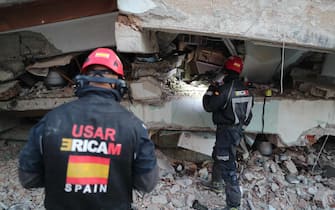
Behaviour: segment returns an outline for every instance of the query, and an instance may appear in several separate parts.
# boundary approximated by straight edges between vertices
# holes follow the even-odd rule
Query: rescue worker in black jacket
[[[253,98],[248,89],[239,78],[239,76],[243,68],[243,63],[241,58],[237,56],[232,56],[227,59],[224,65],[225,76],[223,80],[218,83],[210,85],[207,91],[203,97],[203,107],[208,112],[212,112],[212,117],[213,123],[217,126],[216,131],[216,140],[213,149],[212,157],[214,160],[212,174],[212,180],[208,183],[203,184],[218,193],[223,191],[223,184],[222,179],[224,180],[227,206],[225,209],[237,209],[240,205],[241,193],[237,177],[236,154],[236,148],[239,144],[241,139],[244,126],[248,125],[252,117]]]
[[[131,209],[132,197],[132,189],[149,192],[154,188],[158,180],[158,171],[154,149],[154,145],[148,137],[148,133],[144,123],[123,107],[119,103],[126,89],[124,79],[123,66],[119,58],[110,48],[98,48],[92,52],[84,63],[80,75],[76,77],[77,85],[76,95],[80,98],[56,108],[47,114],[31,129],[29,139],[19,156],[19,179],[24,188],[45,187],[45,207],[49,210],[111,210]]]

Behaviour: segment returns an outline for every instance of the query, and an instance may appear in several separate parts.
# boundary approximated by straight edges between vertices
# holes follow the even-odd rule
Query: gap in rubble
[[[197,164],[199,164],[205,161],[211,160],[210,156],[189,150],[178,147],[179,135],[180,137],[181,131],[175,131],[171,132],[159,131],[152,136],[152,139],[156,147],[157,148],[163,152],[166,156],[177,161],[186,161],[193,162]]]
[[[313,167],[310,170],[313,172],[319,172],[325,178],[330,178],[335,177],[335,136],[323,136],[311,147],[310,151],[314,153],[315,155]]]

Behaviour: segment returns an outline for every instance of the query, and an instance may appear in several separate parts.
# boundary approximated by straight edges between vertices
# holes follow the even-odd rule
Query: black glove
[[[219,88],[215,85],[212,84],[208,87],[208,91],[214,91],[218,89]]]

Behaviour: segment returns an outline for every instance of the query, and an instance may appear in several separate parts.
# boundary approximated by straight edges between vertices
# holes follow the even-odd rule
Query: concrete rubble
[[[329,170],[334,170],[335,150],[334,143],[330,143],[321,152],[317,144],[310,148],[299,147],[295,148],[276,148],[271,156],[263,156],[257,151],[252,151],[249,160],[239,161],[239,177],[243,194],[242,209],[307,209],[314,210],[335,208],[335,173],[327,173],[326,164]],[[185,210],[192,209],[223,209],[225,197],[224,193],[217,194],[203,188],[200,183],[211,178],[211,165],[210,156],[207,161],[195,162],[175,159],[165,155],[164,150],[157,149],[158,164],[160,169],[160,179],[155,189],[149,194],[133,191],[134,203],[134,208],[139,210],[146,209],[154,210],[162,209],[166,210],[173,209]],[[23,203],[34,209],[43,209],[43,189],[26,190],[21,187],[18,181],[17,168],[18,154],[23,145],[23,142],[7,142],[1,141],[0,173],[0,208],[4,209],[14,204]]]
[[[18,95],[20,90],[19,82],[17,80],[13,80],[15,81],[12,81],[0,84],[0,101],[5,101],[10,99]]]
[[[162,92],[160,88],[159,87],[161,86],[159,80],[158,82],[155,78],[149,77],[143,77],[136,81],[131,83],[130,86],[130,90],[134,99],[134,100],[145,101],[149,102],[150,101],[160,101],[160,100],[162,96]]]
[[[168,101],[171,97],[186,96],[193,96],[198,97],[202,96],[208,86],[210,81],[216,72],[196,75],[191,78],[189,77],[190,71],[183,64],[186,60],[185,55],[176,55],[166,60],[157,60],[151,61],[155,57],[141,58],[137,58],[138,61],[131,63],[132,71],[128,83],[130,90],[131,98],[137,102],[148,104],[163,104]],[[14,98],[20,100],[39,98],[55,98],[74,97],[71,81],[67,84],[65,88],[48,88],[45,82],[31,78],[31,75],[25,74],[16,79],[20,82],[15,84],[15,92],[13,88],[3,88],[0,93],[6,97],[1,97],[2,101],[8,101]],[[282,95],[278,89],[271,84],[266,84],[252,83],[251,90],[255,96],[263,97],[266,90],[271,90],[272,98],[305,99],[330,99],[335,97],[335,92],[333,87],[301,80],[294,77],[295,84],[298,88],[294,90],[286,90]],[[40,68],[36,69],[32,68],[26,70],[32,74],[38,74],[38,76],[46,76],[49,71],[49,68]],[[8,78],[15,78],[15,75],[7,75]],[[4,70],[2,74],[7,74]],[[7,72],[13,74],[11,70]],[[29,106],[25,108],[29,111]]]
[[[221,39],[202,36],[188,35],[181,35],[159,32],[154,34],[161,40],[155,45],[161,45],[165,48],[172,49],[167,52],[155,52],[158,50],[148,50],[146,46],[140,47],[137,43],[145,44],[142,29],[137,27],[137,19],[130,16],[119,16],[117,24],[121,24],[135,33],[140,33],[139,39],[143,41],[129,42],[123,32],[120,38],[122,43],[143,48],[137,51],[145,51],[145,54],[135,54],[136,50],[132,50],[133,55],[123,54],[126,61],[127,82],[131,90],[132,99],[139,103],[160,105],[169,100],[169,96],[202,96],[209,83],[213,82],[218,75],[227,56],[223,51],[209,47],[213,45],[218,45],[225,49],[226,44]],[[333,67],[330,61],[322,70],[322,65],[325,59],[325,55],[321,53],[313,53],[302,50],[289,50],[285,53],[289,55],[285,62],[285,67],[292,81],[285,81],[285,92],[281,93],[278,86],[272,79],[278,79],[278,63],[280,59],[280,48],[255,45],[249,42],[236,42],[236,49],[241,48],[239,53],[245,54],[245,67],[243,75],[250,83],[250,88],[255,96],[263,97],[266,90],[271,90],[271,97],[298,99],[331,99],[335,97],[335,90],[331,81],[335,76],[329,71]],[[61,53],[37,33],[24,32],[1,35],[1,42],[5,47],[5,51],[0,53],[0,79],[1,83],[17,79],[22,89],[17,99],[29,99],[45,97],[59,98],[64,96],[60,94],[55,94],[55,90],[47,91],[40,96],[32,94],[42,80],[46,80],[49,72],[55,67],[61,70],[64,81],[69,86],[74,84],[72,80],[77,72],[75,70],[81,57],[86,52],[67,54],[56,56]],[[19,45],[12,46],[5,43],[18,41],[21,36],[26,47]],[[25,53],[21,56],[15,56],[20,51]],[[252,69],[263,70],[256,73]],[[13,97],[1,99],[9,101]],[[146,92],[142,93],[142,86]],[[27,88],[31,89],[28,95]],[[327,61],[332,59],[329,55]],[[311,65],[306,67],[306,63]],[[320,75],[320,71],[325,73]],[[65,97],[70,97],[67,93]]]
[[[117,45],[120,52],[139,53],[147,53],[145,54],[155,53],[159,52],[159,48],[156,37],[155,32],[147,30],[143,31],[138,28],[136,22],[129,17],[118,15],[118,20],[115,24],[115,40]]]
[[[70,87],[60,88],[56,88],[48,90],[44,84],[42,83],[44,82],[38,81],[33,87],[29,89],[26,88],[21,91],[20,96],[21,99],[25,99],[44,98],[60,98],[73,97],[73,89]]]
[[[215,70],[201,74],[192,73],[191,63],[196,59],[191,56],[179,52],[163,59],[152,55],[141,55],[131,56],[132,61],[126,64],[129,68],[126,72],[127,83],[130,90],[124,101],[129,104],[132,111],[148,123],[159,125],[163,122],[168,126],[182,130],[190,127],[194,130],[207,129],[213,125],[207,121],[209,115],[203,111],[201,104],[201,98],[204,94],[209,84],[217,74]],[[333,120],[334,105],[332,100],[327,100],[323,97],[317,97],[310,94],[310,89],[306,92],[295,89],[286,89],[282,95],[274,83],[268,84],[254,83],[250,82],[250,90],[256,97],[256,102],[254,107],[255,115],[248,132],[256,133],[263,132],[268,135],[277,134],[276,144],[291,145],[305,145],[314,142],[323,135],[334,135]],[[10,94],[11,98],[3,97],[0,103],[0,111],[23,111],[27,114],[34,110],[49,110],[61,104],[75,99],[73,89],[73,77],[77,73],[70,67],[77,66],[72,54],[67,56],[61,56],[41,61],[26,68],[27,72],[17,79],[21,88],[17,96],[6,89],[1,94]],[[294,74],[292,85],[307,84],[308,80],[304,77],[310,78],[310,74],[303,69],[297,69]],[[201,61],[205,62],[204,55],[216,55],[209,62],[220,63],[221,58],[216,51],[209,51],[202,49]],[[59,81],[59,76],[62,81],[62,86],[51,86],[45,81]],[[58,73],[58,77],[44,77],[50,73],[55,73],[54,64],[62,74]],[[322,59],[318,54],[314,55],[313,61],[318,65]],[[265,126],[261,127],[261,116],[265,116]],[[295,120],[295,126],[286,127],[288,120],[293,123]],[[189,106],[195,107],[191,116],[187,113],[191,110]],[[265,99],[263,95],[270,90],[270,96]],[[327,91],[327,97],[331,97],[332,91]],[[187,103],[191,97],[196,100],[191,103]],[[155,113],[152,112],[151,105],[155,105]],[[180,115],[188,118],[181,119]],[[274,123],[279,126],[270,126]],[[181,113],[175,116],[175,112]],[[155,116],[164,116],[164,117],[159,118]],[[165,125],[160,128],[166,129]],[[65,68],[64,63],[68,63]]]
[[[53,45],[49,43],[47,39],[41,34],[28,31],[23,31],[19,32],[15,32],[6,34],[0,34],[0,46],[2,46],[0,54],[0,82],[12,80],[16,78],[24,73],[25,67],[27,60],[32,59],[32,60],[48,56],[52,56],[61,53]]]

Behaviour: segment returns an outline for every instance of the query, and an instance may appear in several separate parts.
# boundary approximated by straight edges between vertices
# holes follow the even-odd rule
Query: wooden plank
[[[44,24],[52,23],[62,21],[84,17],[96,15],[113,12],[117,10],[116,0],[99,0],[95,1],[87,0],[38,0],[33,2],[18,4],[12,6],[0,8],[0,32]]]

